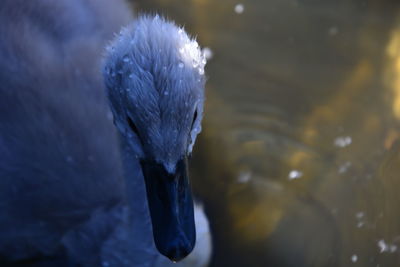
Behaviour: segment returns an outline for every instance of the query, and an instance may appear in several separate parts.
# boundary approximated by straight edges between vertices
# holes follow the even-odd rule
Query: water
[[[192,162],[192,180],[195,193],[203,200],[212,227],[214,247],[212,266],[271,266],[275,267],[330,266],[334,267],[361,266],[369,267],[400,266],[400,141],[400,3],[396,1],[368,0],[359,1],[337,0],[247,0],[241,1],[183,0],[137,0],[136,8],[153,12],[157,10],[175,20],[198,38],[199,43],[212,51],[212,57],[207,64],[206,72],[208,76],[206,112],[202,132],[195,147]],[[237,12],[237,5],[243,6],[242,12]]]

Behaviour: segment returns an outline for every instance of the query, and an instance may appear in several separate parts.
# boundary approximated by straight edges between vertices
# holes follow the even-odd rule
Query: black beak
[[[196,239],[192,196],[188,178],[187,163],[187,159],[185,158],[178,162],[174,173],[167,172],[163,165],[152,161],[142,161],[141,163],[146,186],[148,203],[151,217],[155,244],[160,253],[164,255],[173,261],[178,261],[184,258],[193,250]]]

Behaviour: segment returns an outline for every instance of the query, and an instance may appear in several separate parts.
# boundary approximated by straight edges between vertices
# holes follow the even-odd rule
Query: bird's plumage
[[[202,118],[204,97],[204,73],[205,59],[200,50],[196,41],[189,37],[185,31],[174,24],[158,16],[142,16],[125,28],[121,32],[108,47],[104,67],[104,75],[112,108],[114,112],[116,124],[122,134],[130,134],[129,126],[126,122],[128,117],[134,122],[142,136],[146,136],[147,142],[142,147],[147,151],[136,151],[141,156],[146,153],[168,166],[168,164],[174,165],[187,149],[191,150],[197,135],[201,129],[200,123]],[[132,142],[141,142],[134,137]]]
[[[123,182],[116,136],[111,120],[107,118],[107,105],[104,95],[104,87],[96,66],[100,66],[100,54],[108,38],[123,24],[130,19],[121,6],[116,5],[110,12],[121,12],[119,19],[105,27],[95,19],[103,15],[113,16],[104,10],[88,8],[96,1],[54,1],[50,0],[34,1],[4,0],[0,5],[0,109],[0,232],[0,253],[3,258],[19,259],[54,253],[65,231],[87,220],[91,210],[114,205],[122,200]],[[105,0],[100,2],[109,6]]]
[[[0,257],[1,265],[24,264],[34,266],[50,266],[59,259],[57,266],[74,266],[78,264],[86,266],[152,266],[159,256],[154,246],[147,202],[137,200],[146,199],[143,178],[135,147],[130,144],[130,139],[119,138],[109,109],[104,82],[101,72],[101,58],[106,44],[122,25],[126,25],[132,18],[122,1],[94,0],[72,0],[64,1],[42,0],[3,0],[0,4]],[[182,124],[194,138],[200,126],[200,120],[196,124],[197,130],[191,131],[186,121]],[[197,108],[201,120],[202,101],[196,106],[191,101],[192,109]],[[156,152],[168,153],[166,149],[151,147]],[[157,106],[161,110],[169,110],[168,100],[165,107]],[[140,110],[130,110],[132,116],[139,114]],[[171,94],[179,87],[167,87]],[[154,137],[166,131],[154,130]],[[114,111],[114,120],[116,113],[124,115],[124,111]],[[122,137],[121,127],[117,127]],[[164,154],[157,159],[165,158]]]

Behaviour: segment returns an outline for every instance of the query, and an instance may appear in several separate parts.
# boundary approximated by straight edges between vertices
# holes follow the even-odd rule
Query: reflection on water
[[[136,0],[138,10],[158,10],[186,26],[189,32],[196,33],[201,44],[211,48],[213,56],[208,65],[207,73],[210,77],[208,84],[206,114],[203,133],[195,149],[193,176],[194,191],[204,200],[211,222],[214,238],[213,266],[375,266],[400,266],[400,260],[400,158],[400,66],[400,4],[395,1],[369,0],[356,1],[338,0],[247,0],[243,1],[181,0]]]

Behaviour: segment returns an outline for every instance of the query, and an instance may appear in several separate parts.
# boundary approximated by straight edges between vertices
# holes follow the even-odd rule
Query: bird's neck
[[[133,151],[126,141],[125,137],[120,134],[120,148],[123,166],[124,176],[126,188],[127,200],[129,206],[134,212],[139,209],[144,211],[143,212],[148,210],[147,205],[147,200],[145,184],[140,163]]]
[[[126,142],[124,136],[119,136],[120,144],[120,150],[123,167],[125,184],[125,204],[128,208],[128,216],[123,216],[123,222],[118,226],[118,230],[109,239],[114,240],[109,250],[112,259],[118,261],[122,259],[123,261],[130,260],[131,266],[150,266],[159,256],[154,244],[150,215],[148,209],[145,185],[139,160],[136,157],[130,147]],[[103,257],[107,258],[107,255]]]
[[[126,198],[130,211],[130,221],[129,223],[136,240],[140,239],[141,245],[147,244],[146,248],[154,247],[153,240],[153,236],[150,215],[148,207],[145,183],[140,163],[136,156],[128,144],[123,136],[120,136],[120,148],[123,166],[126,191]]]

